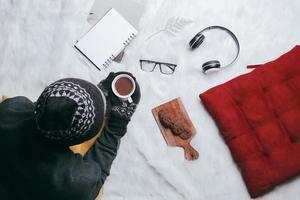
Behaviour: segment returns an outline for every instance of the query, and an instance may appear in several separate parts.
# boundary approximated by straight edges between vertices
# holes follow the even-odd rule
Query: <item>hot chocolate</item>
[[[125,96],[129,95],[132,91],[134,87],[132,82],[129,78],[125,77],[122,77],[118,79],[115,83],[115,88],[116,90],[120,95]]]

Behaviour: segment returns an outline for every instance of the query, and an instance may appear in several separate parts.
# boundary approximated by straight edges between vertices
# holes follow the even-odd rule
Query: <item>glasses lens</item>
[[[162,64],[161,67],[161,72],[164,74],[173,74],[175,69],[175,66],[171,65]]]
[[[141,69],[148,72],[152,72],[154,69],[156,64],[151,62],[145,61],[141,61],[140,65],[141,63]]]

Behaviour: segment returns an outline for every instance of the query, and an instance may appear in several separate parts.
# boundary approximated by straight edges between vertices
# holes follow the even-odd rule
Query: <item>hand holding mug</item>
[[[115,73],[111,72],[107,78],[98,84],[102,91],[107,94],[106,96],[111,108],[111,115],[124,119],[129,121],[135,110],[140,100],[140,89],[138,84],[135,78],[131,73],[125,72],[119,72]]]

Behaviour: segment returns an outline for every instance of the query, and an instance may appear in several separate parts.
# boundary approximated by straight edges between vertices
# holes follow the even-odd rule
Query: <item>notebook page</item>
[[[112,59],[120,53],[124,48],[126,43],[133,34],[137,34],[137,30],[122,17],[116,10],[112,8],[91,30],[78,41],[75,45],[89,60],[99,68],[103,68],[107,59],[112,58]]]

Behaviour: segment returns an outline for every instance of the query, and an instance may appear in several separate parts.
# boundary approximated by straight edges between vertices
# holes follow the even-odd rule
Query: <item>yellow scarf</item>
[[[4,96],[0,96],[0,103],[6,99],[9,97]]]

